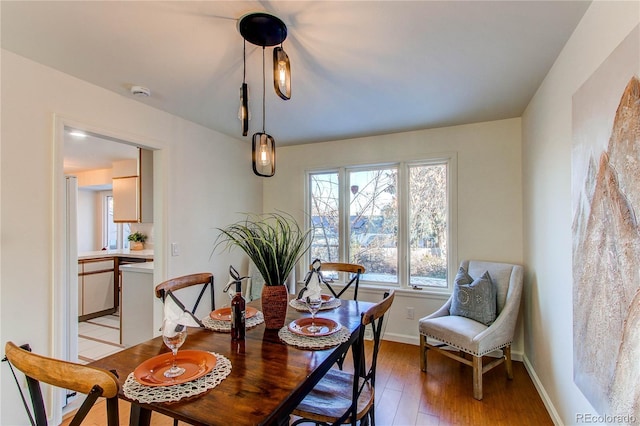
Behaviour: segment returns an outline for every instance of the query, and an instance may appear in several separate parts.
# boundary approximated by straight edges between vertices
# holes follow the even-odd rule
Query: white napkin
[[[307,274],[309,274],[305,280],[306,284],[300,293],[299,298],[302,299],[310,298],[311,299],[321,299],[321,288],[322,276],[320,271],[321,263],[317,258],[312,265],[312,270]]]
[[[170,326],[179,324],[192,327],[204,327],[201,321],[185,308],[183,304],[173,295],[171,291],[167,291],[165,296],[164,307],[164,318],[168,325]]]

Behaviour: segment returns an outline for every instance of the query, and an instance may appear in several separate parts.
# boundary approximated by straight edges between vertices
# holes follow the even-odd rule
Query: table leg
[[[131,426],[149,426],[151,417],[151,410],[146,409],[141,407],[140,405],[135,403],[131,403],[130,417],[129,424]]]

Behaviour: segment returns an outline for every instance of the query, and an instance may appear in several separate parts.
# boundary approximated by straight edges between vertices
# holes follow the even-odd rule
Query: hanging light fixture
[[[243,42],[243,81],[242,85],[240,89],[240,108],[239,117],[241,121],[242,125],[242,135],[247,137],[248,129],[249,114],[248,107],[248,87],[246,83],[246,39]]]
[[[265,67],[265,48],[278,45],[273,52],[274,87],[277,94],[283,99],[288,100],[291,95],[291,80],[289,59],[281,44],[287,38],[287,29],[285,24],[278,18],[270,14],[260,12],[246,15],[241,18],[238,23],[238,29],[244,40],[243,61],[245,68],[243,72],[243,82],[241,90],[241,110],[240,114],[242,122],[243,136],[246,136],[248,128],[248,91],[246,81],[246,41],[262,47],[263,66],[262,132],[254,133],[252,143],[252,164],[254,173],[259,176],[268,177],[275,175],[275,141],[273,137],[265,132],[265,88],[266,84]]]
[[[252,141],[252,165],[254,173],[259,176],[266,177],[272,177],[275,173],[275,141],[273,137],[265,132],[265,60],[265,50],[264,46],[262,50],[263,56],[263,82],[262,115],[263,119],[262,124],[263,125],[262,132],[254,133]]]
[[[291,96],[291,79],[290,64],[288,56],[281,46],[279,47],[275,47],[273,51],[273,63],[274,85],[275,90],[278,95],[281,98],[285,100],[289,100]]]

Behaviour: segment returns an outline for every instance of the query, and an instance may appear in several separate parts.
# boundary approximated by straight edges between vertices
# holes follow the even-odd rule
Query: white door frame
[[[53,358],[65,359],[68,355],[68,343],[70,326],[69,305],[75,303],[77,308],[77,287],[74,295],[65,282],[65,266],[67,262],[65,226],[66,216],[64,173],[64,127],[71,127],[144,148],[154,150],[154,282],[158,282],[155,278],[164,276],[165,265],[164,240],[166,233],[166,225],[164,219],[164,205],[166,186],[164,177],[162,172],[165,168],[166,155],[162,152],[167,145],[159,141],[87,124],[54,113],[52,186],[53,198],[53,220],[52,286],[51,351]],[[62,403],[66,397],[64,389],[50,394],[50,415],[54,424],[60,424],[62,420]]]

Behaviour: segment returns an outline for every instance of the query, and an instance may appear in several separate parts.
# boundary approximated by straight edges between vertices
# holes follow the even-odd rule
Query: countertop
[[[137,258],[149,260],[153,260],[154,256],[154,251],[149,249],[141,250],[136,250],[123,249],[119,250],[103,250],[86,252],[82,252],[78,253],[78,260],[99,258],[116,257],[122,257]]]
[[[154,273],[154,262],[145,262],[143,263],[134,263],[122,265],[120,267],[121,272],[131,272],[150,273]]]

